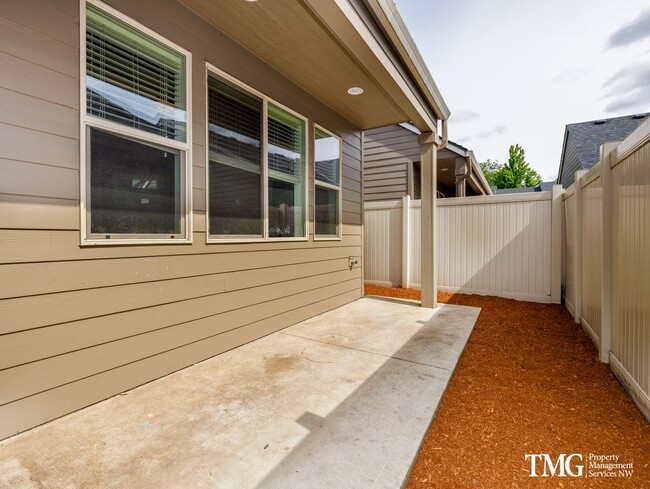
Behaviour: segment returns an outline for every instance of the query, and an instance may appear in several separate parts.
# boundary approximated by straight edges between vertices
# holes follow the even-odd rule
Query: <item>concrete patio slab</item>
[[[397,488],[403,483],[480,310],[464,306],[443,305],[434,311],[411,303],[373,298],[364,298],[70,415],[0,443],[0,488],[158,487],[163,488]]]

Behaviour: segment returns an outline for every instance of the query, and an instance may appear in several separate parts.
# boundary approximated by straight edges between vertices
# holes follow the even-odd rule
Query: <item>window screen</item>
[[[180,152],[116,135],[92,127],[89,131],[90,153],[90,186],[91,233],[102,235],[128,234],[133,235],[165,235],[176,237],[180,236],[183,211],[181,197],[181,157]]]

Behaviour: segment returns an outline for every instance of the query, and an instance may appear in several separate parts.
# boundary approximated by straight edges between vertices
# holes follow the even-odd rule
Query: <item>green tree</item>
[[[496,185],[494,178],[496,174],[500,169],[503,165],[496,161],[491,161],[489,158],[487,161],[479,163],[479,165],[489,185],[492,186]]]
[[[541,176],[525,161],[525,151],[519,144],[511,145],[509,149],[509,157],[508,162],[503,165],[494,175],[494,183],[499,189],[508,188],[512,188],[531,187],[535,186],[541,182]]]

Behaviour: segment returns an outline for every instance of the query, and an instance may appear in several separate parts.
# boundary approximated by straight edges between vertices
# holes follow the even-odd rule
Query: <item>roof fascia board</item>
[[[472,172],[472,176],[479,175],[480,185],[484,190],[486,195],[492,195],[492,191],[484,175],[480,166],[477,161],[473,151],[469,150],[468,153],[468,157],[473,168]]]
[[[385,33],[404,62],[411,75],[428,101],[433,107],[438,117],[442,119],[449,119],[450,111],[441,94],[403,20],[395,4],[390,0],[365,0],[365,2],[377,19]]]
[[[399,126],[417,135],[420,135],[421,133],[422,132],[413,125],[409,123],[400,123]]]
[[[561,155],[560,165],[557,178],[556,181],[557,184],[561,184],[562,180],[562,175],[564,164],[565,154],[567,141],[569,133],[568,126],[565,126],[565,131]]]
[[[463,157],[467,157],[468,155],[468,151],[463,148],[459,146],[455,143],[451,141],[448,141],[446,149],[448,149],[452,152],[458,155]]]
[[[350,0],[335,0],[325,2],[321,0],[302,0],[312,10],[337,38],[340,43],[360,65],[365,68],[369,75],[376,80],[372,70],[378,68],[377,63],[390,77],[402,92],[425,125],[427,131],[435,131],[437,127],[436,113],[420,98],[420,94],[415,92],[399,70],[376,36],[366,24],[352,4]],[[364,44],[360,47],[359,39]],[[388,92],[389,98],[394,99]],[[383,85],[378,82],[379,87]]]

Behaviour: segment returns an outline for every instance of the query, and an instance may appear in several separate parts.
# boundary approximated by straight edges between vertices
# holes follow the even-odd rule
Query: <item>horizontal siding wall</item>
[[[438,221],[437,242],[438,264],[438,287],[443,290],[492,295],[544,302],[551,302],[551,192],[546,192],[531,196],[481,197],[454,198],[438,200]],[[401,248],[401,202],[374,202],[365,206],[365,258],[368,263],[373,262],[373,268],[366,267],[364,277],[367,283],[383,282],[389,269],[391,284],[401,283],[401,256],[394,256]],[[420,287],[420,230],[421,202],[417,200],[410,203],[409,216],[409,286]],[[384,249],[388,240],[393,244],[389,250]]]
[[[417,135],[401,126],[395,125],[367,131],[364,134],[364,197],[366,202],[400,199],[409,193],[409,166],[412,162],[420,160],[420,149]]]
[[[38,1],[6,0],[0,12],[0,174],[0,324],[0,439],[70,412],[361,297],[363,284],[360,267],[348,269],[348,256],[362,256],[362,192],[361,133],[336,114],[179,4],[171,1],[108,1],[117,9],[192,52],[193,156],[193,245],[167,245],[79,247],[79,4],[76,0]],[[238,244],[205,244],[205,60],[305,116],[343,138],[343,237],[341,241],[313,242],[313,170],[310,184],[309,241]]]
[[[575,182],[575,172],[581,169],[581,161],[572,135],[569,133],[566,144],[565,151],[563,158],[563,164],[562,173],[560,176],[560,182],[566,189]]]

